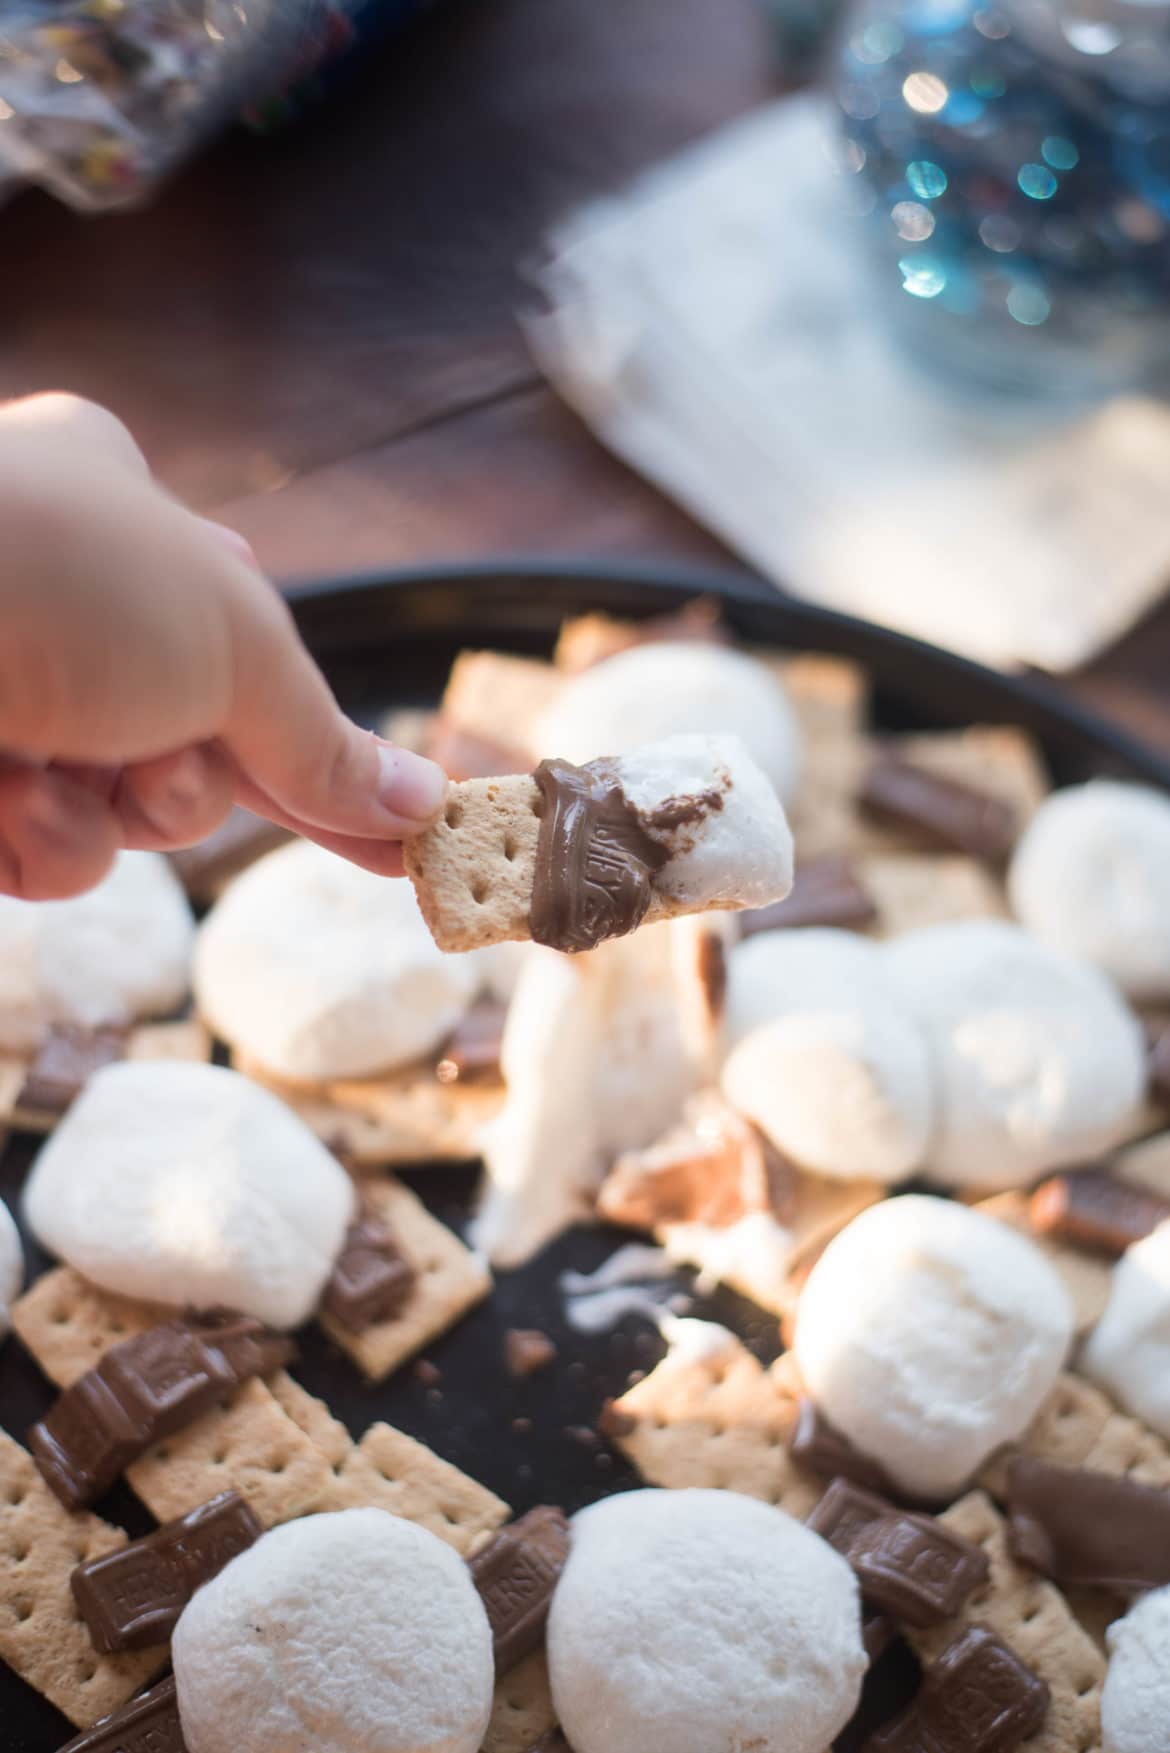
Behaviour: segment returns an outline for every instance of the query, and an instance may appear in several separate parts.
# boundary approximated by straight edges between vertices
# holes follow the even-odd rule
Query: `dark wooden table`
[[[95,221],[76,218],[39,195],[26,195],[0,213],[0,396],[59,386],[105,401],[135,429],[159,474],[182,495],[243,529],[277,578],[441,559],[518,554],[616,555],[733,563],[719,543],[603,451],[540,382],[513,317],[524,290],[519,267],[559,213],[768,97],[778,74],[755,0],[455,0],[380,57],[347,97],[277,141],[232,137],[181,178],[150,211]],[[1170,609],[1162,610],[1070,686],[1170,748]]]

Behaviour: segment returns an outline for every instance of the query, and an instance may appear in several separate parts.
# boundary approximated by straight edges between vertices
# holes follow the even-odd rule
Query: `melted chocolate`
[[[1170,1491],[1141,1483],[1129,1477],[1056,1464],[1021,1454],[1009,1463],[1007,1492],[1010,1542],[1015,1555],[1065,1585],[1104,1587],[1126,1595],[1170,1584]]]
[[[622,789],[616,769],[608,762],[594,762],[580,768],[558,759],[541,762],[534,775],[543,800],[530,914],[532,939],[561,951],[586,951],[608,938],[629,934],[640,924],[650,905],[653,875],[669,860],[668,850],[653,839]]]

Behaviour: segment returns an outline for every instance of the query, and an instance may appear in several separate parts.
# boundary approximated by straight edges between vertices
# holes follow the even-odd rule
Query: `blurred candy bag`
[[[319,85],[321,69],[423,8],[427,0],[20,0],[0,10],[0,196],[25,181],[37,182],[76,208],[98,210],[133,204],[218,129],[248,109],[254,121],[284,120],[306,82]]]

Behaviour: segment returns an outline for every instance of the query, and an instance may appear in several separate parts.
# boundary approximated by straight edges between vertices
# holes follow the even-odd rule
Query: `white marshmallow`
[[[706,1490],[640,1491],[607,1498],[575,1516],[569,1558],[554,1595],[546,1634],[554,1708],[575,1753],[822,1753],[856,1708],[866,1661],[861,1642],[858,1588],[849,1566],[825,1541],[778,1508],[731,1492]]]
[[[378,1509],[358,1509],[295,1520],[269,1532],[196,1593],[175,1627],[172,1650],[181,1724],[189,1753],[449,1753],[477,1753],[489,1720],[493,1688],[492,1639],[487,1617],[464,1561],[433,1533]]]
[[[382,878],[310,843],[299,841],[265,856],[234,881],[199,930],[193,978],[198,1006],[216,1033],[278,1076],[298,1081],[367,1076],[405,1064],[435,1049],[463,1014],[489,967],[472,957],[444,955],[432,941],[408,881]]]
[[[916,930],[881,947],[885,973],[902,1005],[919,1020],[934,1060],[937,1124],[926,1158],[926,1172],[942,1184],[992,1189],[1020,1186],[1048,1168],[1078,1161],[1116,1145],[1132,1126],[1145,1090],[1145,1050],[1140,1026],[1108,978],[1097,969],[1046,948],[1017,925],[997,920],[969,920]]]
[[[314,1309],[343,1241],[355,1205],[354,1185],[334,1157],[280,1099],[236,1072],[203,1064],[143,1060],[117,1064],[97,1072],[39,1153],[26,1185],[25,1211],[32,1230],[42,1244],[94,1283],[117,1294],[181,1306],[229,1305],[278,1327],[298,1327]]]
[[[652,878],[655,892],[693,911],[710,907],[756,908],[784,898],[791,890],[793,873],[793,839],[779,798],[739,737],[732,736],[679,735],[625,754],[615,763],[627,798],[646,819],[653,837],[670,851],[670,861]],[[674,800],[702,800],[711,795],[716,801],[693,821],[683,821],[673,827],[654,822],[654,812]]]
[[[811,1273],[799,1301],[794,1351],[803,1380],[823,1415],[910,1494],[952,1500],[992,1451],[1020,1436],[1056,1380],[1074,1333],[1070,1298],[1050,1264],[1032,1243],[996,1220],[949,1200],[911,1195],[883,1201],[855,1218],[829,1245]]]
[[[906,1177],[920,1164],[930,1133],[933,1114],[933,1086],[927,1050],[918,1027],[884,999],[859,992],[847,1005],[780,1016],[741,1039],[724,1064],[721,1082],[724,1095],[738,1111],[756,1123],[782,1153],[808,1172],[847,1179],[870,1177],[890,1184]]]
[[[481,1134],[487,1182],[473,1231],[476,1244],[500,1267],[519,1265],[565,1228],[588,1215],[605,1169],[615,1154],[651,1143],[676,1119],[686,1098],[710,1073],[711,1043],[698,1022],[694,920],[685,918],[653,925],[573,958],[533,945],[523,965],[505,1026],[500,1062],[507,1089],[505,1104]]]
[[[663,1224],[658,1232],[665,1252],[670,1261],[693,1266],[697,1271],[696,1290],[706,1296],[722,1283],[766,1308],[777,1310],[793,1251],[793,1235],[768,1212],[753,1212],[722,1228],[696,1222]]]
[[[164,857],[152,852],[121,852],[106,877],[88,893],[63,901],[31,902],[0,895],[0,1048],[20,1052],[34,1051],[53,1025],[70,1025],[86,1028],[167,1013],[179,1005],[187,993],[194,922],[185,894]]]
[[[738,736],[782,799],[794,795],[800,764],[800,732],[780,681],[755,659],[728,648],[666,641],[627,650],[580,674],[562,689],[536,726],[536,753],[581,763],[601,756],[614,756],[680,733]]]
[[[1081,1364],[1127,1410],[1164,1435],[1170,1438],[1170,1220],[1128,1249],[1113,1271],[1110,1297],[1106,1311],[1087,1340]]]
[[[1111,1624],[1106,1633],[1109,1662],[1101,1697],[1101,1724],[1104,1753],[1170,1753],[1170,1587],[1159,1588],[1136,1601],[1122,1619]]]
[[[0,1341],[6,1336],[11,1326],[10,1309],[22,1290],[24,1281],[24,1259],[20,1237],[14,1220],[6,1205],[0,1201]]]
[[[858,994],[882,991],[881,958],[878,944],[852,933],[824,927],[758,933],[736,944],[728,955],[725,1035],[729,1047],[763,1024],[795,1010],[848,1007]]]
[[[1170,995],[1170,892],[1165,875],[1170,868],[1170,799],[1152,788],[1105,779],[1053,793],[1039,808],[1019,842],[1009,872],[1009,893],[1015,913],[1036,937],[1057,950],[1084,958],[1107,971],[1131,997],[1149,999]]]

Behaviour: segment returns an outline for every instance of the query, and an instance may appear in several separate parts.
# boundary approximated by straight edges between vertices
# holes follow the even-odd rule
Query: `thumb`
[[[286,604],[256,573],[238,595],[234,629],[235,685],[231,716],[223,739],[242,774],[286,815],[311,828],[363,839],[395,839],[415,834],[438,814],[446,796],[447,777],[436,763],[387,743],[343,715],[324,679],[301,642]]]

